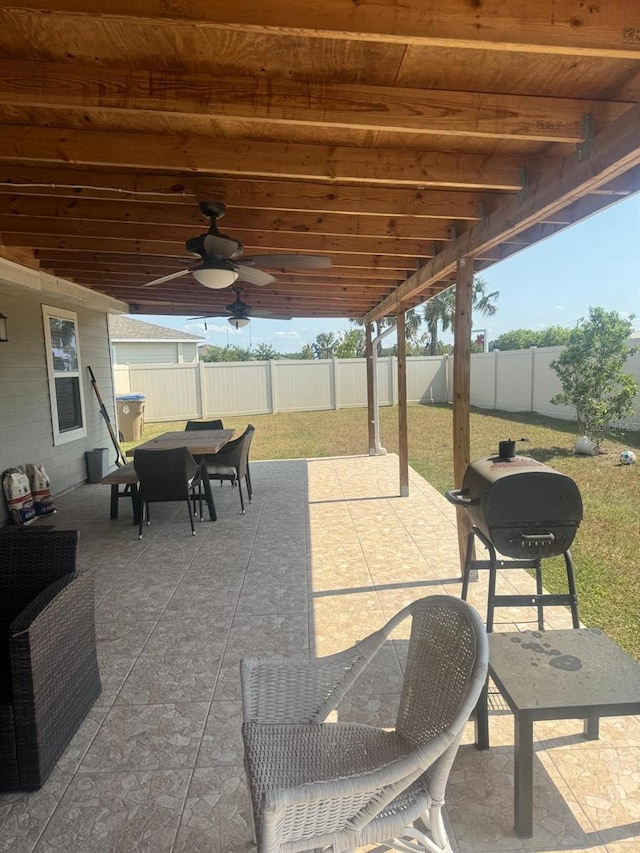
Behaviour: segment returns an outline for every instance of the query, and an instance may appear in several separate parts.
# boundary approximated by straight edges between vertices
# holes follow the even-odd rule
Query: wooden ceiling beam
[[[254,303],[266,306],[276,305],[282,300],[293,298],[309,301],[328,299],[337,304],[342,300],[354,304],[373,306],[383,293],[389,292],[391,288],[373,290],[366,293],[355,291],[351,288],[323,286],[319,285],[311,287],[304,285],[258,291],[254,288],[245,290],[239,281],[244,296]],[[146,291],[140,291],[135,283],[99,280],[91,283],[97,288],[107,292],[117,298],[122,298],[121,293],[135,294],[141,298]],[[159,296],[165,298],[172,295],[179,295],[184,293],[184,286],[181,287],[179,283],[168,283],[157,288]],[[85,284],[84,279],[76,278],[78,283]]]
[[[220,198],[230,207],[246,207],[250,209],[289,210],[302,210],[321,213],[328,212],[366,215],[405,216],[466,220],[478,220],[482,218],[481,208],[493,205],[494,194],[490,192],[456,189],[419,188],[383,186],[351,186],[340,184],[247,180],[230,180],[225,182],[224,195]]]
[[[186,25],[301,37],[370,41],[415,45],[586,56],[625,57],[636,51],[640,23],[636,0],[620,0],[614,4],[588,4],[567,0],[536,0],[536,4],[524,4],[518,0],[485,0],[480,4],[471,5],[465,0],[437,0],[426,5],[422,0],[408,0],[391,8],[385,3],[346,3],[334,0],[313,6],[302,0],[272,0],[266,5],[251,0],[191,0],[187,3],[160,3],[147,0],[95,0],[89,5],[81,0],[21,0],[5,8],[61,15],[81,15],[109,22],[111,18],[123,22],[138,20],[169,28]]]
[[[163,245],[172,245],[180,230],[180,226],[147,226],[136,223],[112,223],[38,217],[19,217],[8,215],[0,215],[0,235],[23,235],[64,237],[76,240],[82,238],[92,241],[93,249],[98,241],[103,250],[108,250],[107,244],[111,241],[127,240],[131,243],[149,245],[153,254]],[[401,239],[392,237],[342,236],[288,232],[276,232],[248,231],[248,242],[260,248],[260,254],[276,250],[296,252],[301,249],[307,252],[376,254],[395,255],[410,258],[431,256],[433,249],[432,242],[413,239]],[[194,236],[189,228],[184,238]],[[198,258],[191,256],[191,263],[196,263]],[[183,244],[182,254],[187,254]]]
[[[303,280],[312,279],[320,277],[325,280],[341,279],[359,281],[363,286],[369,282],[373,283],[387,281],[397,281],[405,277],[402,271],[366,268],[346,267],[334,265],[330,268],[319,270],[310,269],[304,270],[278,270],[277,275],[278,280],[286,281],[291,278]]]
[[[434,244],[432,240],[403,239],[390,237],[386,238],[323,235],[276,232],[249,231],[242,233],[246,238],[245,255],[277,251],[301,251],[333,255],[347,253],[370,255],[381,254],[387,256],[396,256],[406,259],[403,263],[413,267],[416,257],[426,258],[433,256]],[[246,246],[253,247],[251,251]]]
[[[57,258],[42,261],[42,266],[53,267],[61,274],[78,275],[96,273],[106,273],[116,276],[142,276],[149,280],[183,269],[180,264],[162,265],[145,264],[142,258],[137,259],[138,263],[108,263],[83,260],[61,260]],[[352,267],[332,267],[322,270],[297,270],[293,272],[278,272],[277,277],[279,281],[314,280],[320,277],[328,283],[335,281],[353,282],[362,286],[369,282],[373,284],[389,282],[396,282],[404,277],[399,270],[371,270]]]
[[[45,255],[39,251],[38,256],[42,265],[79,274],[85,272],[111,273],[117,275],[145,275],[149,280],[172,271],[177,271],[185,267],[184,263],[170,258],[166,258],[166,263],[159,259],[157,264],[147,263],[145,258],[135,258],[122,263],[117,255],[107,256],[101,261],[97,260],[89,253],[61,253]],[[405,276],[398,270],[391,270],[333,266],[322,270],[322,278],[328,280],[339,278],[347,280],[359,281],[364,284],[368,281],[397,281]],[[278,271],[278,278],[285,281],[291,278],[313,278],[319,275],[318,270],[309,269],[296,271]]]
[[[392,237],[437,240],[449,240],[448,224],[439,219],[408,217],[359,216],[354,214],[287,212],[274,213],[269,212],[235,208],[228,211],[217,227],[230,234],[238,233],[238,239],[242,240],[242,232],[249,231],[304,233],[351,236]],[[193,236],[206,231],[210,221],[195,207],[159,205],[148,202],[127,206],[117,202],[87,200],[83,199],[55,200],[32,197],[15,198],[0,195],[0,214],[20,217],[47,218],[116,223],[129,223],[135,226],[154,227],[168,225],[177,231],[189,227]]]
[[[150,297],[145,293],[97,287],[93,290],[129,306],[129,313],[137,313],[141,310],[150,313],[166,313],[162,311],[150,311],[150,306],[173,306],[172,313],[182,315],[209,316],[222,315],[225,309],[225,304],[232,302],[233,296],[226,297],[226,303],[205,301],[194,294],[186,295],[178,291],[171,292],[162,298]],[[375,300],[366,302],[329,298],[325,296],[314,299],[309,299],[302,297],[291,297],[267,304],[256,305],[252,296],[243,295],[244,301],[248,301],[253,309],[268,311],[274,314],[302,318],[320,312],[327,316],[347,318],[364,316],[375,304]]]
[[[70,237],[24,232],[0,231],[0,243],[9,246],[24,246],[33,248],[38,256],[39,250],[84,251],[95,251],[96,241],[94,237]],[[184,244],[179,242],[169,243],[161,243],[152,241],[124,239],[101,240],[101,254],[120,253],[142,256],[166,256],[183,260],[185,265],[193,263],[195,259],[185,253]]]
[[[623,198],[640,190],[640,166],[627,171],[626,173],[609,182],[605,185],[594,190],[592,194],[605,195],[617,195]]]
[[[33,250],[27,248],[23,248],[0,246],[0,258],[37,270],[41,268],[40,262],[35,257]]]
[[[122,246],[125,241],[109,241],[109,248],[118,246],[118,250],[97,252],[92,251],[94,245],[83,242],[82,248],[75,250],[68,247],[59,248],[57,238],[43,236],[40,242],[46,244],[35,250],[35,256],[44,263],[54,264],[61,260],[75,261],[75,259],[91,258],[95,262],[102,265],[117,263],[129,265],[148,264],[160,264],[169,271],[178,270],[186,266],[191,266],[194,259],[169,254],[161,255],[162,247],[159,248],[159,254],[145,253],[133,254],[138,243],[131,241]],[[414,265],[404,257],[343,253],[332,257],[333,267],[323,271],[329,275],[334,268],[347,270],[350,274],[366,276],[370,271],[373,275],[378,271],[384,274],[397,273],[397,277],[403,277],[405,272],[413,270]],[[20,242],[9,242],[14,235],[16,240],[25,239],[20,235],[6,234],[8,245],[20,245]],[[252,254],[262,252],[259,247],[246,247],[245,251]]]
[[[630,110],[600,133],[581,156],[576,155],[567,162],[560,178],[546,175],[519,197],[506,202],[480,224],[470,226],[466,232],[448,245],[401,286],[393,296],[386,299],[367,317],[368,323],[397,311],[406,299],[410,299],[423,292],[427,286],[452,273],[461,257],[473,259],[484,250],[494,248],[532,227],[578,199],[640,165],[640,104]]]
[[[160,134],[146,134],[0,125],[0,160],[5,162],[96,166],[100,167],[198,171],[245,177],[293,178],[363,182],[367,184],[452,187],[476,189],[521,190],[523,161],[517,158],[491,155],[439,153],[399,149],[352,148],[336,146],[247,141],[232,145],[202,136],[185,137]],[[546,165],[550,170],[554,161],[546,160]]]
[[[559,98],[367,85],[361,84],[312,83],[272,77],[248,77],[177,73],[169,70],[121,68],[88,65],[0,60],[0,103],[25,107],[77,108],[108,111],[152,111],[166,115],[181,114],[272,123],[392,131],[397,133],[455,135],[579,143],[585,139],[584,114],[592,114],[597,124],[620,116],[630,104]]]
[[[213,313],[208,313],[206,308],[194,302],[155,302],[146,299],[142,302],[136,301],[129,303],[129,313],[135,316],[142,316],[151,314],[173,316],[178,315],[193,316],[193,319],[214,319],[218,318],[226,320],[228,315],[219,312]],[[281,318],[289,319],[298,318],[311,318],[344,319],[345,315],[333,308],[315,307],[305,309],[304,313],[297,313],[291,309],[278,310],[277,314]],[[349,314],[352,316],[360,316],[357,310]]]
[[[302,277],[293,277],[285,279],[278,275],[273,286],[305,288],[312,287],[326,288],[330,289],[335,288],[345,292],[354,289],[361,291],[386,293],[393,289],[399,279],[389,281],[372,279],[364,285],[361,279],[338,278],[326,279],[319,276],[314,278]],[[72,278],[86,284],[96,284],[100,283],[127,284],[141,286],[152,280],[153,276],[142,274],[130,274],[84,269],[66,269],[56,266],[51,268],[43,264],[41,268],[50,269],[57,275],[67,278]],[[241,279],[238,286],[243,286]]]
[[[492,193],[478,191],[349,186],[337,184],[225,179],[187,175],[120,172],[106,172],[61,166],[31,167],[17,165],[7,166],[0,162],[0,194],[8,194],[17,198],[29,195],[60,198],[105,199],[130,204],[176,204],[196,206],[199,200],[223,201],[231,208],[241,208],[294,211],[348,213],[364,215],[407,216],[465,220],[482,219],[481,208],[492,204]]]

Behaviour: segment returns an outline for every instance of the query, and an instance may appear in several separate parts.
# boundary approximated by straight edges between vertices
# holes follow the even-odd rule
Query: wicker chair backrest
[[[220,419],[215,419],[210,421],[187,421],[185,427],[185,431],[212,430],[219,430],[223,429],[223,421]]]
[[[139,492],[141,500],[152,502],[178,501],[189,499],[189,480],[197,474],[198,465],[191,455],[186,447],[172,449],[154,450],[136,449],[134,455],[134,468],[139,479]]]
[[[17,530],[0,534],[0,635],[3,641],[14,618],[43,590],[56,580],[75,571],[78,536],[78,530],[66,530],[40,531],[34,530]]]
[[[415,748],[422,746],[437,735],[450,729],[469,694],[478,654],[477,638],[479,629],[484,634],[484,626],[476,624],[475,613],[455,599],[434,596],[416,602],[412,612],[412,624],[403,687],[395,730]]]

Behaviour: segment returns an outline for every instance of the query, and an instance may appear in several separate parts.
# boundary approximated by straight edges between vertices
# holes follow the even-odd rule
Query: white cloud
[[[193,334],[204,335],[206,334],[205,325],[204,321],[192,321],[184,324],[181,330],[187,333]],[[206,323],[208,327],[211,328],[210,324]]]
[[[277,331],[273,333],[273,338],[293,339],[300,340],[301,338],[300,334],[296,331]]]

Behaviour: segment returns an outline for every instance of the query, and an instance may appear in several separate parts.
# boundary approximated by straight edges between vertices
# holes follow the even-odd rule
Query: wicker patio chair
[[[223,430],[223,421],[220,419],[215,419],[210,421],[187,421],[185,427],[185,431],[210,430]]]
[[[0,791],[32,791],[41,787],[101,691],[96,652],[93,573],[75,573],[77,531],[34,532],[30,530],[7,533],[0,536]]]
[[[316,659],[274,658],[268,660],[246,659],[241,662],[245,767],[249,786],[258,853],[292,853],[317,849],[341,853],[371,844],[402,851],[452,851],[441,814],[447,780],[466,723],[482,691],[487,672],[488,648],[485,626],[475,610],[465,602],[450,596],[433,596],[411,603],[379,630],[342,653]],[[398,624],[410,616],[412,620],[404,680],[395,731],[355,723],[325,721]]]
[[[179,448],[154,450],[136,449],[134,453],[134,467],[139,480],[138,493],[140,503],[139,520],[139,539],[142,539],[143,520],[150,526],[150,515],[149,504],[156,502],[174,502],[184,500],[187,504],[192,535],[195,536],[194,515],[190,501],[199,499],[199,516],[203,521],[202,506],[202,476],[204,476],[204,467],[193,458],[186,447]]]
[[[205,458],[207,474],[210,479],[214,479],[231,482],[232,486],[238,485],[242,515],[245,514],[245,509],[241,481],[244,477],[247,489],[249,504],[253,496],[249,463],[249,451],[255,429],[254,425],[249,424],[243,434],[236,439],[230,441],[216,454]]]

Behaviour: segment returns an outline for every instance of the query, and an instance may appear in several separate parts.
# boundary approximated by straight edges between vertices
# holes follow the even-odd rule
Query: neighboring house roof
[[[109,329],[112,342],[124,341],[133,342],[165,341],[178,342],[199,342],[205,340],[203,337],[180,331],[133,319],[123,315],[111,315],[109,317]]]

